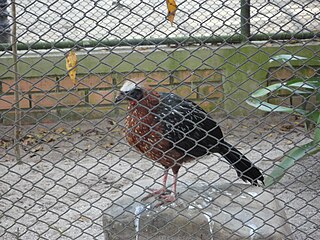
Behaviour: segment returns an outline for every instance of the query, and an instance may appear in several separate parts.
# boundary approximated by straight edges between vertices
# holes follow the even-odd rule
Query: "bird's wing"
[[[195,157],[203,156],[208,153],[210,149],[214,148],[218,141],[223,138],[221,130],[209,115],[200,107],[193,102],[182,98],[172,93],[160,93],[161,100],[155,111],[160,118],[159,120],[162,124],[164,137],[171,142],[173,147],[177,149],[185,152],[185,154]]]

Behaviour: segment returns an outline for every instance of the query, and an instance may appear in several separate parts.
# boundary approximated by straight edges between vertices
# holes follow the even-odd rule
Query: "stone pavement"
[[[74,40],[122,39],[160,38],[173,37],[233,35],[240,32],[240,0],[202,0],[196,1],[184,0],[177,0],[178,8],[173,26],[165,20],[166,12],[165,1],[155,0],[121,0],[119,5],[116,1],[108,0],[83,0],[79,1],[69,0],[50,0],[46,1],[22,1],[17,5],[18,39],[22,42],[51,41]],[[319,1],[315,0],[292,1],[288,0],[256,0],[252,2],[250,23],[252,24],[251,33],[258,33],[294,32],[307,31],[320,31],[320,20],[318,15],[320,11]]]

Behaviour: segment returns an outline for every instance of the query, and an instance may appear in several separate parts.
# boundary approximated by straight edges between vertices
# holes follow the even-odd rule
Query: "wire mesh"
[[[173,25],[166,21],[167,10],[165,1],[152,0],[76,1],[16,1],[17,14],[15,20],[10,17],[11,2],[0,1],[0,38],[17,24],[18,62],[13,61],[12,46],[15,42],[1,44],[0,67],[0,239],[168,239],[219,239],[270,238],[279,236],[290,239],[319,239],[319,166],[317,150],[317,118],[320,67],[319,38],[320,33],[319,4],[316,0],[291,1],[266,0],[248,1],[177,1],[178,7]],[[224,158],[229,153],[206,155],[183,164],[179,170],[176,201],[157,207],[152,205],[161,203],[161,194],[144,205],[141,201],[150,187],[159,186],[164,168],[156,161],[151,161],[149,152],[159,151],[158,143],[164,140],[171,146],[159,152],[164,155],[181,146],[166,135],[179,125],[187,125],[195,116],[195,104],[191,115],[183,115],[183,120],[164,119],[169,115],[182,108],[181,102],[174,105],[165,103],[163,98],[137,119],[137,125],[126,125],[126,118],[130,113],[125,102],[115,103],[121,88],[127,79],[151,88],[145,92],[148,96],[154,91],[170,93],[180,96],[184,104],[187,99],[202,107],[222,129],[224,139],[246,156],[261,170],[266,179],[280,162],[291,149],[311,142],[315,144],[306,156],[294,162],[295,157],[287,157],[290,167],[276,184],[265,188],[243,185],[233,168]],[[171,130],[150,131],[149,126],[144,134],[133,133],[138,138],[129,145],[127,138],[136,126],[142,126],[149,113],[163,125],[170,123]],[[68,76],[65,65],[65,54],[72,47],[78,57],[76,85]],[[247,103],[257,89],[264,89],[266,99],[255,107]],[[295,90],[286,89],[276,92],[269,89],[274,84],[295,84]],[[191,130],[184,130],[182,126],[176,134],[192,141]],[[286,111],[265,104],[276,104],[306,112]],[[301,80],[311,84],[307,94],[302,92],[305,86],[296,84]],[[146,111],[143,102],[133,102],[141,112]],[[168,187],[172,185],[174,176],[169,170]],[[150,147],[146,151],[136,146],[141,142]],[[159,110],[162,103],[167,110],[167,115]],[[269,107],[270,113],[259,111],[262,107]],[[203,144],[199,138],[192,145]],[[21,153],[17,157],[17,146]]]

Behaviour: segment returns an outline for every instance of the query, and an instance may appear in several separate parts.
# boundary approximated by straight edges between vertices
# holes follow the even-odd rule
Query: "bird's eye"
[[[129,91],[131,92],[128,92],[125,94],[131,98],[135,98],[135,94],[134,91]]]
[[[128,96],[134,99],[139,100],[143,97],[143,94],[141,90],[140,89],[136,89],[134,90],[133,90],[126,94],[128,95]]]

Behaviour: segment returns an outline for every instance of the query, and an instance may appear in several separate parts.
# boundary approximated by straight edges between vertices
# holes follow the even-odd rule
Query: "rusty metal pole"
[[[7,5],[7,0],[0,0],[0,43],[9,43],[10,41],[10,27],[8,19],[9,14],[7,10],[8,4]]]
[[[19,105],[20,103],[21,95],[19,85],[19,81],[18,60],[19,62],[17,47],[17,34],[16,13],[16,4],[15,0],[11,0],[11,7],[13,23],[12,32],[12,45],[13,65],[14,79],[15,85],[14,89],[15,105],[15,113],[14,134],[14,148],[17,162],[21,164],[20,142],[21,117],[21,110]]]

